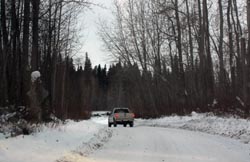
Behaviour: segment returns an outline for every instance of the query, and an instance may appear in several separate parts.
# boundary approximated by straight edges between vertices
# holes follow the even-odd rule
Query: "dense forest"
[[[0,104],[2,107],[9,106],[17,108],[21,106],[28,106],[27,93],[30,88],[30,75],[32,71],[40,71],[42,74],[43,85],[49,93],[49,106],[50,112],[53,112],[56,106],[55,104],[58,97],[56,94],[59,88],[64,91],[64,88],[56,86],[57,84],[58,68],[66,67],[67,60],[73,56],[78,51],[79,45],[79,37],[77,25],[77,16],[84,10],[88,9],[92,4],[86,0],[80,0],[78,1],[72,0],[1,0],[0,31],[0,98]],[[67,69],[64,69],[62,82],[64,83],[66,77],[65,73]],[[63,98],[65,92],[63,92],[61,97]]]
[[[155,117],[163,115],[180,114],[187,114],[193,111],[240,114],[245,117],[249,116],[250,104],[250,1],[226,0],[140,0],[115,1],[114,20],[111,24],[104,22],[100,23],[100,36],[106,48],[117,62],[109,67],[93,66],[87,53],[83,65],[76,65],[73,56],[77,53],[78,45],[77,15],[81,11],[89,8],[93,4],[86,0],[1,0],[0,29],[0,107],[11,107],[17,110],[22,106],[28,107],[27,94],[30,88],[30,74],[34,71],[40,71],[42,84],[48,93],[46,109],[41,105],[43,115],[53,114],[62,119],[82,119],[88,117],[91,110],[109,110],[114,107],[130,107],[139,117]]]
[[[149,106],[145,110],[153,112],[156,114],[169,113],[174,113],[182,114],[187,113],[193,110],[218,112],[219,113],[235,113],[248,116],[250,108],[250,46],[250,1],[228,0],[129,0],[121,2],[116,0],[114,14],[114,20],[111,25],[108,23],[102,22],[100,30],[100,35],[108,51],[125,65],[130,66],[137,65],[141,71],[143,83],[143,87],[138,86],[146,91],[138,91],[141,96],[137,103]],[[141,97],[146,93],[149,95],[145,98]]]

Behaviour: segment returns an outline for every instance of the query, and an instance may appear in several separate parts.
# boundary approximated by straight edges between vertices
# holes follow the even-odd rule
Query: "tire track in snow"
[[[61,158],[55,161],[58,162],[75,162],[86,161],[86,157],[88,156],[97,150],[102,148],[103,147],[105,143],[107,143],[112,136],[113,135],[113,131],[111,129],[107,128],[102,128],[87,142],[83,142],[79,147],[69,153],[67,153]]]

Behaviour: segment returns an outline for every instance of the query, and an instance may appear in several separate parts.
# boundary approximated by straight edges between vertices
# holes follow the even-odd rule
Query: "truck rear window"
[[[117,109],[113,112],[116,113],[129,113],[129,110],[127,109]]]

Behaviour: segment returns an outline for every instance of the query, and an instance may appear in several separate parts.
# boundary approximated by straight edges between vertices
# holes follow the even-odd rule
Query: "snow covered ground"
[[[204,133],[185,130],[169,128],[150,127],[144,126],[133,128],[125,128],[120,126],[117,128],[112,128],[113,132],[113,135],[109,142],[100,149],[96,150],[95,153],[78,161],[79,162],[249,162],[250,156],[250,149],[249,145],[243,144],[236,140],[215,135],[211,135]]]
[[[44,126],[41,130],[41,132],[26,136],[21,135],[16,137],[5,139],[3,134],[0,134],[0,162],[53,162],[61,158],[75,154],[88,154],[92,149],[96,149],[94,145],[104,142],[103,140],[108,138],[110,136],[110,132],[106,129],[106,126],[96,123],[92,121],[84,121],[78,122],[68,121],[67,124],[54,127],[50,126]]]
[[[236,117],[219,117],[214,115],[210,113],[199,113],[193,112],[191,115],[187,116],[176,116],[164,117],[156,119],[136,119],[135,121],[135,125],[136,127],[143,126],[158,127],[173,128],[184,129],[194,131],[205,132],[211,134],[224,136],[232,138],[239,140],[244,143],[249,144],[250,144],[250,120],[238,118]],[[101,117],[97,117],[90,119],[100,124],[107,124],[108,120],[106,116],[99,116]],[[102,112],[98,114],[105,114],[105,112]]]
[[[250,121],[231,117],[225,118],[213,116],[214,115],[192,113],[192,115],[183,117],[175,116],[144,120],[145,119],[136,119],[134,128],[123,128],[121,125],[116,128],[107,128],[107,116],[95,114],[90,120],[77,122],[72,121],[68,121],[64,124],[42,126],[39,132],[26,136],[21,135],[16,137],[8,138],[4,135],[0,133],[0,162],[94,162],[145,162],[150,161],[192,162],[211,162],[249,162],[250,156]],[[211,135],[199,132],[205,132],[217,135]],[[100,113],[105,115],[105,112]]]
[[[148,119],[150,120],[137,119],[137,126],[147,126],[160,127],[177,128],[190,130],[194,131],[207,132],[205,133],[220,135],[233,138],[235,139],[239,139],[241,142],[250,144],[250,120],[243,119],[232,117],[221,117],[215,116],[212,114],[205,113],[203,114],[199,114],[194,112],[189,116],[178,116],[164,117],[157,119]]]

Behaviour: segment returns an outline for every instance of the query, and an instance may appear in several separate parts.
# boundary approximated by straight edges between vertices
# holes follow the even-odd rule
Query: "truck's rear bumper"
[[[120,124],[133,123],[135,121],[131,120],[129,121],[116,121],[115,120],[116,124]]]

